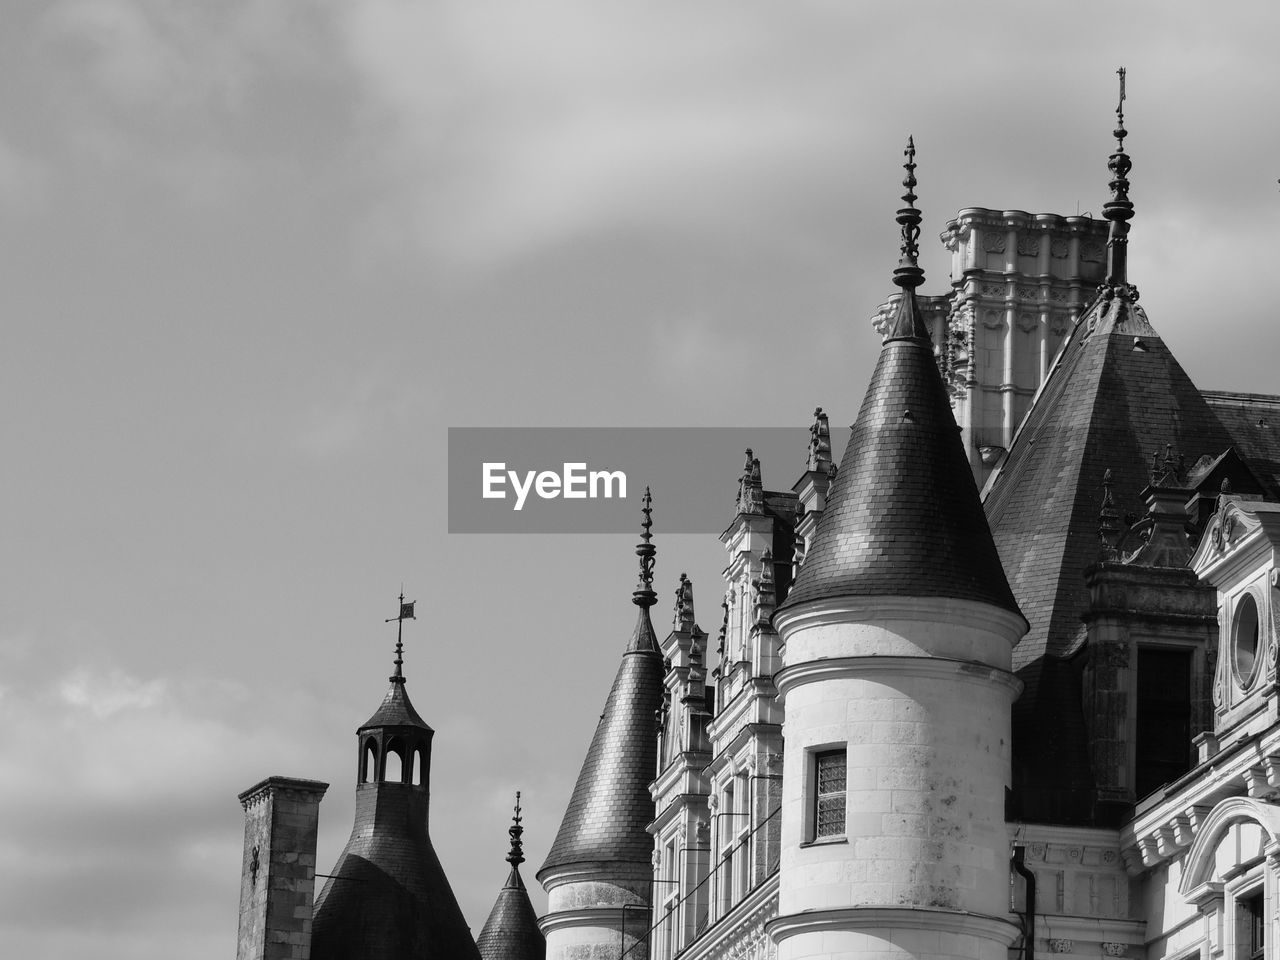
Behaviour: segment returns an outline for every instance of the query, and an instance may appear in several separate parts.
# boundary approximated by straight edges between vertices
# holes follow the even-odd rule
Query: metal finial
[[[917,196],[914,191],[917,181],[915,174],[915,150],[913,137],[909,137],[907,146],[904,152],[906,176],[902,182],[906,190],[901,199],[907,205],[897,211],[896,221],[901,227],[900,265],[894,270],[893,282],[905,290],[913,290],[923,283],[924,275],[918,263],[921,214],[914,206]]]
[[[397,630],[396,653],[394,661],[395,668],[393,674],[389,679],[394,683],[404,683],[403,668],[403,648],[402,637],[403,621],[407,619],[416,619],[414,608],[416,602],[404,602],[403,584],[399,598],[399,615],[394,618],[387,618],[386,622],[397,621]]]
[[[1117,71],[1119,78],[1119,96],[1116,110],[1117,124],[1114,134],[1117,143],[1115,152],[1110,155],[1107,166],[1111,174],[1109,185],[1113,197],[1103,206],[1103,215],[1110,223],[1108,246],[1108,269],[1106,283],[1114,287],[1127,284],[1127,246],[1130,220],[1134,217],[1134,205],[1130,202],[1128,192],[1130,184],[1128,176],[1133,164],[1125,150],[1124,143],[1127,132],[1124,125],[1123,104],[1126,98],[1126,70],[1121,66]]]
[[[642,502],[642,510],[644,517],[642,524],[642,542],[636,545],[636,553],[639,558],[640,572],[637,588],[633,593],[633,604],[647,608],[653,606],[657,599],[657,595],[652,588],[656,549],[651,542],[652,512],[652,499],[649,487],[646,486]]]
[[[522,842],[521,807],[520,803],[521,793],[517,790],[514,810],[513,823],[509,830],[511,845],[509,854],[505,859],[515,868],[525,860],[522,849]]]

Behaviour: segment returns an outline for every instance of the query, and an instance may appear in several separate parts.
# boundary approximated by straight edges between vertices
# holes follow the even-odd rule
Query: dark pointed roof
[[[654,805],[647,787],[655,771],[657,742],[654,718],[662,699],[664,669],[662,658],[648,609],[657,601],[652,586],[655,549],[650,542],[651,513],[649,491],[645,492],[642,543],[635,548],[640,560],[640,582],[632,598],[638,609],[637,620],[601,715],[555,841],[538,874],[539,878],[553,868],[575,863],[596,862],[649,863],[654,843],[645,829],[654,816]]]
[[[422,764],[419,783],[379,779],[380,764],[375,763],[371,778],[357,784],[355,817],[349,839],[315,900],[311,960],[456,960],[480,960],[473,938],[431,841],[428,828],[431,730],[410,703],[401,666],[400,622],[398,629],[396,664],[389,689],[377,711],[357,732],[362,756],[369,739],[382,759],[398,741],[404,773],[416,755]],[[406,619],[406,607],[402,604],[400,620]]]
[[[915,295],[924,275],[916,263],[919,214],[914,209],[914,145],[909,141],[906,185],[908,206],[897,213],[903,228],[902,260],[893,275],[902,292],[832,489],[806,559],[782,609],[810,601],[841,596],[935,596],[986,602],[1015,613],[1019,612],[999,561]]]
[[[1088,822],[1093,819],[1091,777],[1076,666],[1067,659],[1083,645],[1088,629],[1081,619],[1089,601],[1083,571],[1099,559],[1099,515],[1103,512],[1104,476],[1110,471],[1109,489],[1116,503],[1107,510],[1139,516],[1144,512],[1140,496],[1150,481],[1151,458],[1171,447],[1194,463],[1201,455],[1222,453],[1232,442],[1221,422],[1150,324],[1127,274],[1126,253],[1133,206],[1128,196],[1131,162],[1123,146],[1124,73],[1122,69],[1115,152],[1108,159],[1112,197],[1103,210],[1111,225],[1107,279],[1076,326],[1019,429],[1005,461],[987,483],[985,506],[1010,583],[1029,620],[1030,630],[1014,649],[1014,668],[1025,687],[1014,707],[1014,782],[1020,818],[1053,822]]]
[[[1152,455],[1171,444],[1190,460],[1224,451],[1232,441],[1207,403],[1131,297],[1102,295],[1085,313],[1014,439],[1007,459],[988,484],[986,505],[995,539],[1015,595],[1029,620],[1030,630],[1014,649],[1014,668],[1026,686],[1014,709],[1014,764],[1024,777],[1024,816],[1085,821],[1092,815],[1085,807],[1058,812],[1037,805],[1056,805],[1067,797],[1067,784],[1091,783],[1076,681],[1064,659],[1082,643],[1087,629],[1081,618],[1089,601],[1083,571],[1098,559],[1098,519],[1104,499],[1103,477],[1109,469],[1117,513],[1141,515],[1140,492],[1148,485]]]
[[[509,830],[511,838],[511,849],[506,859],[511,865],[510,873],[477,939],[477,948],[483,960],[545,960],[546,950],[545,938],[537,924],[537,918],[519,872],[519,866],[524,860],[521,838],[519,792],[517,792],[513,825]]]
[[[375,727],[408,726],[417,727],[433,733],[432,728],[422,719],[413,706],[407,693],[403,678],[393,678],[391,685],[377,710],[359,729],[363,731]]]

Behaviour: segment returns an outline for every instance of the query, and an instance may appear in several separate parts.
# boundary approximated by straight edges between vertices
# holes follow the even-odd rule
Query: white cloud
[[[80,668],[60,683],[59,694],[64,702],[87,711],[98,719],[107,718],[124,710],[146,710],[161,704],[166,692],[166,682],[160,679],[141,681],[115,668],[104,674],[96,674]]]

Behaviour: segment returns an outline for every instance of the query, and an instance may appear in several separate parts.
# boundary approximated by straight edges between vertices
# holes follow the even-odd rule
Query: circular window
[[[1237,682],[1243,687],[1247,687],[1253,679],[1257,666],[1259,647],[1259,619],[1256,601],[1251,594],[1245,594],[1238,604],[1235,611],[1232,642],[1232,653]]]

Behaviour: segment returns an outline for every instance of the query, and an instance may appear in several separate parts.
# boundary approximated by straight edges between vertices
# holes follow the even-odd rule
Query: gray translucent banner
[[[732,520],[747,447],[760,459],[764,488],[771,491],[789,491],[805,472],[810,431],[800,428],[448,428],[448,529],[452,533],[639,533],[641,499],[646,485],[652,489],[655,533],[721,533]],[[831,442],[836,463],[848,437],[848,428],[831,427]]]

